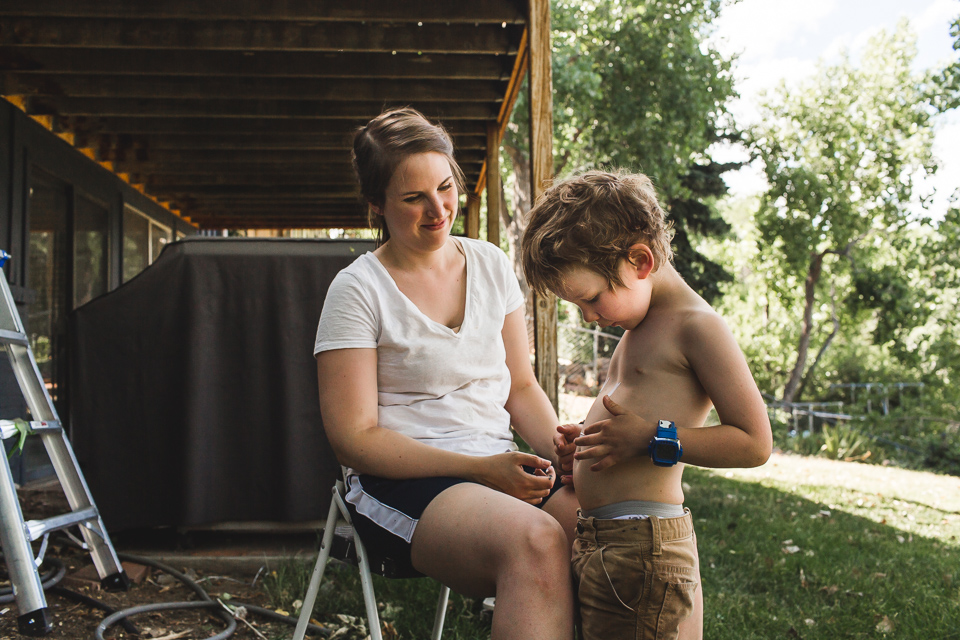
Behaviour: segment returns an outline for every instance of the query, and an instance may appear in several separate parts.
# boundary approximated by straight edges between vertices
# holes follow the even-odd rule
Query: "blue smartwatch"
[[[654,464],[658,466],[669,467],[676,465],[682,455],[683,450],[677,435],[677,430],[674,422],[665,420],[659,420],[655,436],[651,441],[648,448],[649,453]]]

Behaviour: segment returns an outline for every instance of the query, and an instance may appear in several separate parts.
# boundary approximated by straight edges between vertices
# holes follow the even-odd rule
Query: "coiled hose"
[[[43,590],[52,592],[104,611],[109,614],[98,626],[94,634],[95,640],[105,640],[104,635],[107,629],[118,623],[131,634],[140,635],[138,629],[127,619],[132,616],[150,612],[187,609],[211,609],[223,620],[228,628],[206,640],[225,640],[233,635],[237,627],[236,617],[215,600],[198,584],[186,575],[167,564],[147,558],[128,554],[117,553],[120,560],[152,567],[168,574],[180,581],[197,594],[200,600],[191,601],[147,604],[120,610],[116,610],[102,602],[58,585],[67,573],[62,562],[51,557],[44,562],[50,567],[40,575]],[[249,612],[268,619],[296,626],[297,618],[279,614],[273,611],[253,605],[238,603],[231,603],[238,607],[243,607]],[[2,587],[0,591],[0,603],[15,603],[12,587]],[[310,623],[307,627],[308,632],[325,636],[331,633],[330,629]]]

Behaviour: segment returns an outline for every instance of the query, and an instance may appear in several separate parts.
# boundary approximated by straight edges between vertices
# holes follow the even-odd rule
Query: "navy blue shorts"
[[[416,577],[422,575],[413,568],[411,558],[411,542],[415,526],[430,502],[445,490],[455,485],[470,481],[459,478],[447,477],[435,477],[404,480],[393,480],[363,474],[349,477],[346,502],[356,529],[364,543],[370,557],[371,566],[392,577]],[[536,506],[542,506],[563,486],[558,474],[549,496]],[[533,470],[525,467],[529,473]]]

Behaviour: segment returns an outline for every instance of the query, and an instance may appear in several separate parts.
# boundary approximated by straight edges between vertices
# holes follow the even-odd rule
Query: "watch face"
[[[653,458],[656,460],[665,460],[674,461],[677,457],[677,444],[671,441],[656,441],[654,445],[653,454]]]

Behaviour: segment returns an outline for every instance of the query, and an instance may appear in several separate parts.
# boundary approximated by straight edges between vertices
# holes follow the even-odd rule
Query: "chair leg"
[[[376,599],[373,588],[372,577],[366,550],[355,528],[354,530],[354,538],[356,551],[360,572],[361,586],[363,594],[368,622],[370,640],[382,640],[382,637]]]
[[[441,584],[441,590],[436,613],[433,630],[431,636],[431,640],[440,640],[442,633],[449,597],[450,589],[446,586]]]
[[[338,510],[337,501],[332,498],[330,506],[319,553],[301,609],[294,635],[292,640],[303,640],[313,611],[320,584],[328,561],[336,527]]]

